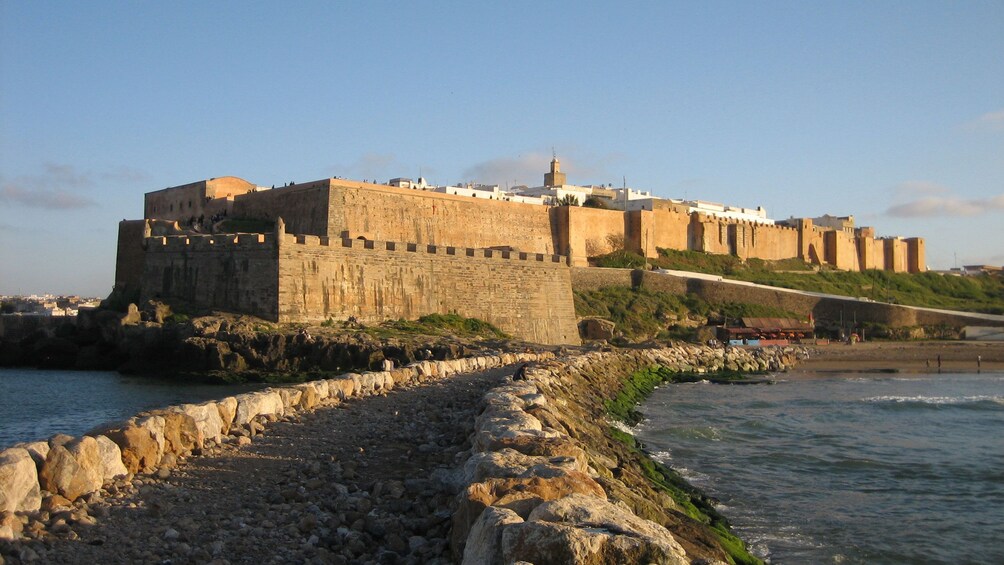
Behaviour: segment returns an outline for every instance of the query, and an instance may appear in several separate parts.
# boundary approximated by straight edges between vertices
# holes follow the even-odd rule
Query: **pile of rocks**
[[[440,361],[425,361],[386,371],[344,374],[334,378],[233,396],[217,401],[177,406],[140,414],[126,421],[101,427],[79,438],[61,435],[43,441],[21,444],[0,452],[0,539],[38,538],[50,533],[67,534],[73,525],[93,523],[98,517],[87,514],[88,504],[131,489],[136,475],[151,475],[139,482],[166,478],[179,462],[225,444],[245,446],[270,423],[325,405],[336,404],[347,398],[381,394],[397,386],[458,373],[465,373],[551,357],[549,353],[505,353],[496,355]]]
[[[627,352],[597,352],[557,362],[543,363],[526,371],[526,378],[497,388],[485,395],[486,409],[477,419],[470,458],[464,463],[451,541],[455,553],[465,564],[529,562],[534,563],[721,563],[727,559],[713,531],[683,515],[678,504],[662,492],[653,490],[646,479],[626,461],[631,457],[609,437],[601,403],[616,394],[624,378],[637,370],[657,365],[676,371],[782,369],[793,364],[802,353],[797,349],[725,350],[699,346],[681,346],[673,348]],[[667,526],[684,533],[679,541]]]

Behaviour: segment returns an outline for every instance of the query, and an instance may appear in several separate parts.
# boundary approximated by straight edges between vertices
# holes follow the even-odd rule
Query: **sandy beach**
[[[898,342],[876,341],[850,345],[839,343],[809,346],[810,356],[799,364],[792,372],[891,372],[914,373],[937,373],[939,369],[943,372],[1004,372],[1004,342],[944,341],[922,341]]]

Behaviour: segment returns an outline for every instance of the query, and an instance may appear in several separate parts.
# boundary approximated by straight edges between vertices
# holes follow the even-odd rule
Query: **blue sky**
[[[689,197],[747,206],[763,205],[774,218],[850,214],[882,235],[925,236],[931,268],[978,263],[1004,264],[1004,2],[864,1],[860,2],[478,2],[0,2],[0,293],[55,292],[105,296],[112,287],[117,221],[142,217],[142,193],[211,177],[235,175],[265,186],[337,176],[385,181],[395,176],[424,176],[440,185],[463,181],[540,184],[554,146],[572,183],[626,183],[664,197]]]

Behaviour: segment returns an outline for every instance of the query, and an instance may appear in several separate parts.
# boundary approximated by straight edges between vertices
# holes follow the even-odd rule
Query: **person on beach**
[[[978,371],[981,370],[982,355],[977,355],[977,365]]]

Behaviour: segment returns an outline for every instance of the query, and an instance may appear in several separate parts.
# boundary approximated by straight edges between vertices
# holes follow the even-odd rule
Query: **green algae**
[[[736,565],[763,565],[763,561],[750,554],[743,541],[732,533],[729,521],[715,509],[713,501],[698,489],[689,484],[678,472],[655,461],[643,451],[643,446],[632,435],[611,426],[608,431],[614,439],[626,445],[646,478],[657,488],[670,496],[687,516],[708,526],[716,537],[732,563]],[[635,372],[625,379],[617,395],[604,403],[608,414],[613,418],[632,426],[641,421],[642,415],[635,407],[661,384],[671,382],[693,382],[704,379],[726,382],[734,382],[746,379],[744,375],[732,372],[711,375],[675,372],[665,367],[654,366]]]

